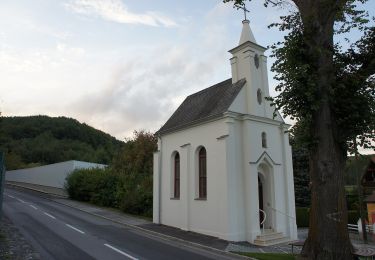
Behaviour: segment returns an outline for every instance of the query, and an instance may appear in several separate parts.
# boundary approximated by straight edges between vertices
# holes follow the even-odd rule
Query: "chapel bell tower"
[[[250,28],[249,21],[246,19],[242,21],[243,26],[241,35],[239,45],[233,49],[229,51],[233,56],[230,60],[232,73],[232,82],[234,83],[244,78],[246,79],[246,99],[247,103],[246,105],[248,114],[262,117],[273,118],[273,114],[274,108],[270,107],[270,102],[264,99],[269,96],[269,91],[267,73],[267,57],[263,54],[267,49],[257,44],[254,36]]]

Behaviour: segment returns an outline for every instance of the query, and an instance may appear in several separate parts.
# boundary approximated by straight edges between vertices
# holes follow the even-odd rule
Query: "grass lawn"
[[[259,260],[293,260],[295,259],[294,255],[290,254],[276,253],[253,253],[237,252],[233,252],[242,255],[248,256]]]

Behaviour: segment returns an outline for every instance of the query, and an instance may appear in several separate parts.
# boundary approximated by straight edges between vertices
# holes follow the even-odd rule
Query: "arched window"
[[[257,99],[259,106],[262,102],[262,92],[259,88],[257,91]]]
[[[203,198],[203,199],[207,198],[207,161],[206,150],[203,146],[199,151],[199,198]]]
[[[177,152],[174,157],[174,198],[180,198],[180,157],[178,152]]]
[[[267,148],[267,139],[265,131],[264,133],[263,131],[261,136],[262,138],[262,146],[263,148]]]

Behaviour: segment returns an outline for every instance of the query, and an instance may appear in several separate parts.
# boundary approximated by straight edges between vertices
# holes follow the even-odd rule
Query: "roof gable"
[[[231,78],[222,82],[188,96],[168,120],[160,129],[156,134],[162,134],[184,128],[193,124],[206,121],[223,115],[228,109],[244,85],[246,81],[243,79],[233,84]]]

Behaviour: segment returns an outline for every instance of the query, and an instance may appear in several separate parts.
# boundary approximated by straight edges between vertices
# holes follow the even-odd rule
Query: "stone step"
[[[290,241],[290,239],[284,236],[282,232],[275,232],[274,230],[270,229],[269,229],[262,230],[262,233],[256,237],[255,241],[254,239],[254,244],[260,246],[268,246],[283,243]]]
[[[282,232],[272,232],[268,233],[263,233],[257,236],[257,239],[262,240],[268,240],[272,239],[283,238],[284,236]]]
[[[283,243],[288,243],[286,242],[292,241],[290,239],[286,237],[281,237],[283,238],[278,238],[266,240],[256,239],[254,240],[253,244],[260,246],[270,246]]]

